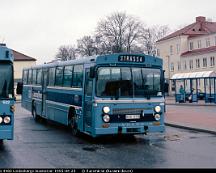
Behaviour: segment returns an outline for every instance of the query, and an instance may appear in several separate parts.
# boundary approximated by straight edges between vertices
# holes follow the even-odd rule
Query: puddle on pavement
[[[172,134],[174,135],[168,135],[164,136],[164,139],[168,141],[179,141],[181,138],[181,136],[177,134]]]

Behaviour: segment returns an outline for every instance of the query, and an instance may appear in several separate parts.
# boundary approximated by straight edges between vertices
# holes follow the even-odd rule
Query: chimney
[[[199,17],[196,17],[196,22],[205,22],[206,21],[206,17],[201,16],[197,16]]]

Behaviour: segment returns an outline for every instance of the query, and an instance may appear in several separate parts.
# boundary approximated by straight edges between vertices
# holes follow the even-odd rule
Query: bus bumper
[[[95,131],[95,136],[102,135],[119,134],[143,134],[150,133],[159,132],[163,133],[165,130],[165,126],[163,125],[154,126],[150,125],[152,126],[145,125],[147,126],[142,126],[128,127],[124,127],[120,126],[116,127],[100,128],[96,128]]]
[[[13,138],[13,134],[11,130],[0,130],[0,139],[5,139],[12,140]]]

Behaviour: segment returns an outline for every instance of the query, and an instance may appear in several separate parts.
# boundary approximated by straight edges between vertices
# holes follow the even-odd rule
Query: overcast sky
[[[0,0],[0,42],[5,42],[7,46],[20,52],[33,57],[37,59],[37,65],[52,60],[57,52],[58,47],[62,45],[76,44],[76,40],[85,35],[92,35],[94,32],[98,22],[102,19],[114,12],[125,12],[129,15],[132,15],[139,18],[148,26],[157,25],[168,25],[172,29],[195,22],[195,16],[205,16],[216,22],[216,0],[207,0],[203,1],[199,0]]]

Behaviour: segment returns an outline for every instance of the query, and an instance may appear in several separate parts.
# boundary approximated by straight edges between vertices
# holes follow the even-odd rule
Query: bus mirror
[[[90,68],[90,76],[88,77],[93,78],[95,77],[95,66],[91,67]]]
[[[22,94],[23,84],[22,82],[18,82],[17,85],[16,93],[18,94]]]

